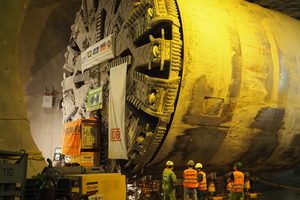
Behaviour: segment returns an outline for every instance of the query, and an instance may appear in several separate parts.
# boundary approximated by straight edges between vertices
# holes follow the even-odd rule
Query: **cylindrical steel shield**
[[[224,172],[231,170],[234,162],[241,161],[246,169],[257,171],[279,170],[291,167],[299,163],[299,150],[298,145],[300,141],[299,128],[299,84],[300,40],[299,36],[300,28],[300,23],[296,20],[277,12],[240,0],[229,1],[213,0],[206,1],[192,0],[177,0],[182,26],[183,48],[183,69],[177,104],[172,124],[162,147],[152,163],[154,167],[167,159],[174,161],[179,172],[189,159],[202,163],[207,171],[213,170]]]

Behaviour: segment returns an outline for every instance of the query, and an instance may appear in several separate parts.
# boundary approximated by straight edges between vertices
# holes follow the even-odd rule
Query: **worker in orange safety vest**
[[[238,200],[244,196],[244,174],[245,173],[241,172],[242,167],[242,163],[238,162],[233,164],[235,165],[233,166],[234,170],[231,174],[227,181],[229,186],[230,193],[229,198],[228,200]]]
[[[194,165],[194,161],[193,160],[189,160],[187,164],[188,165],[188,169],[184,170],[183,175],[184,196],[184,200],[189,200],[190,197],[193,200],[197,200],[197,192],[196,190],[198,186],[198,174],[196,170],[192,168],[195,166]]]
[[[202,172],[203,165],[201,163],[197,163],[195,166],[195,168],[198,173],[198,182],[197,195],[197,199],[200,200],[205,200],[206,195],[207,191],[207,185],[206,174],[203,170]]]

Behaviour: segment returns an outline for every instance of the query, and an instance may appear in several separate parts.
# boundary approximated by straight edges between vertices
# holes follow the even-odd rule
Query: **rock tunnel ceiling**
[[[63,103],[63,119],[65,123],[83,118],[98,117],[101,121],[101,164],[113,166],[108,161],[108,142],[109,138],[108,111],[111,69],[125,63],[127,67],[125,130],[127,137],[127,152],[128,160],[119,160],[120,166],[129,174],[143,173],[152,174],[163,168],[167,160],[174,160],[178,174],[185,168],[188,160],[192,159],[203,164],[207,171],[216,171],[223,173],[230,171],[234,162],[239,161],[243,162],[246,170],[262,172],[286,170],[300,164],[298,143],[300,126],[297,117],[300,113],[298,105],[300,98],[297,94],[299,78],[297,62],[299,55],[292,46],[298,42],[291,42],[289,33],[295,33],[300,31],[300,23],[276,12],[240,0],[221,4],[216,0],[205,1],[163,0],[143,1],[137,2],[132,0],[114,1],[84,1],[72,27],[71,43],[68,47],[64,68],[68,71],[62,83],[64,96]],[[84,67],[82,54],[87,51],[87,56],[113,45],[113,54],[89,67]],[[100,86],[102,87],[102,109],[91,109],[88,105],[90,100],[87,94]],[[96,50],[91,47],[99,41],[105,41],[105,45]],[[267,1],[253,2],[264,5]],[[298,41],[300,38],[295,36],[293,41]],[[270,23],[264,23],[264,19],[268,19]]]
[[[297,0],[248,0],[248,2],[254,3],[259,5],[265,8],[271,9],[285,14],[296,19],[300,20],[300,2]]]

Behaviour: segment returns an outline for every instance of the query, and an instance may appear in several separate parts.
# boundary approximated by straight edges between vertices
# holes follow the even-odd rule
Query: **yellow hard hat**
[[[174,166],[174,163],[171,161],[167,161],[166,165],[169,166]]]
[[[203,168],[202,164],[201,163],[197,163],[195,166],[195,168]]]
[[[194,161],[193,160],[189,160],[187,164],[189,166],[194,166]]]

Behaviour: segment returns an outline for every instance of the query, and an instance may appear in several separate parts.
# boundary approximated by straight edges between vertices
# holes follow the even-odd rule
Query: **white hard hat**
[[[201,163],[197,163],[195,166],[195,168],[203,168],[202,164]]]
[[[175,164],[171,161],[167,161],[166,165],[169,166],[173,166]]]

